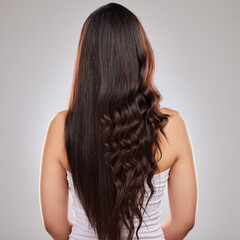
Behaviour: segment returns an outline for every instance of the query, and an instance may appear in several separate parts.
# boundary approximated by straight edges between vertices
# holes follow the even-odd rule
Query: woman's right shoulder
[[[166,114],[170,114],[168,115],[173,116],[179,113],[177,110],[169,108],[163,107],[160,108],[161,113]]]
[[[194,226],[195,220],[197,201],[197,192],[198,188],[197,183],[197,177],[195,163],[194,153],[187,125],[185,120],[179,112],[175,110],[165,108],[162,112],[166,113],[171,115],[168,122],[165,127],[164,130],[168,138],[170,143],[167,148],[168,148],[168,153],[171,153],[175,160],[171,168],[169,176],[168,187],[168,193],[169,201],[171,212],[171,218],[178,228],[186,229],[186,228],[190,229]]]
[[[186,123],[182,115],[175,109],[167,108],[163,107],[165,108],[160,108],[160,112],[164,114],[168,114],[169,115],[167,124],[165,125],[164,130],[165,131],[167,131],[169,136],[173,137],[177,135],[176,134],[183,128],[186,127]]]
[[[160,108],[160,111],[165,114],[169,114],[168,121],[164,127],[164,133],[165,133],[167,137],[167,142],[165,139],[161,134],[160,138],[162,142],[165,142],[164,146],[166,146],[167,152],[171,153],[171,158],[174,158],[173,163],[178,158],[184,143],[183,142],[188,136],[188,131],[186,122],[183,116],[177,110],[163,107],[165,108]]]

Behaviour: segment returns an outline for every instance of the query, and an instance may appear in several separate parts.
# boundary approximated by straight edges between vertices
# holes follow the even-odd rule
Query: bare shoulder
[[[66,111],[62,111],[57,113],[50,119],[48,126],[48,132],[49,134],[54,136],[55,139],[59,139],[59,137],[61,137],[63,133],[64,122],[65,122]]]
[[[51,122],[53,122],[57,125],[59,126],[60,125],[64,122],[65,122],[66,115],[68,111],[66,110],[62,110],[64,111],[61,111],[57,113],[52,117]]]
[[[168,190],[169,204],[171,211],[171,219],[178,227],[191,229],[193,227],[195,220],[197,197],[197,177],[196,173],[194,156],[191,141],[186,122],[183,116],[178,111],[170,109],[163,109],[162,113],[163,112],[171,115],[168,122],[165,127],[164,130],[169,140],[166,148],[167,154],[167,159],[175,159],[171,164],[171,168],[168,183]]]
[[[167,114],[171,117],[168,118],[168,121],[164,129],[168,134],[171,139],[172,139],[176,136],[180,134],[177,133],[181,133],[184,128],[186,128],[186,123],[182,115],[176,110],[168,108],[160,108],[160,111],[165,114]]]
[[[167,124],[166,125],[164,128],[164,130],[169,137],[169,138],[173,140],[179,131],[179,128],[183,128],[185,125],[185,121],[181,114],[176,110],[175,109],[165,108],[160,108],[160,110],[163,114],[167,114],[169,115]]]
[[[65,151],[65,142],[64,133],[65,119],[67,114],[67,110],[63,110],[55,114],[50,120],[48,128],[49,135],[51,135],[54,140],[54,142],[59,161],[62,163],[63,159],[64,159],[66,154]]]
[[[176,114],[179,112],[177,110],[169,108],[163,107],[164,108],[160,108],[160,110],[162,113],[171,115],[171,116]]]
[[[169,115],[167,124],[165,126],[163,130],[167,137],[167,140],[161,133],[160,135],[160,139],[164,153],[167,164],[167,166],[172,166],[174,163],[178,158],[183,144],[184,144],[183,139],[186,139],[187,132],[187,128],[186,123],[183,117],[177,110],[168,108],[160,108],[160,110],[163,114],[167,114]]]
[[[64,133],[65,117],[66,119],[67,110],[65,110],[60,112],[59,112],[54,115],[50,120],[48,128],[49,132],[54,135],[56,139],[62,139]]]

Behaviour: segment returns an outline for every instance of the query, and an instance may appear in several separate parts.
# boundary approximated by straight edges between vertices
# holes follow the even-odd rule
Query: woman
[[[185,121],[176,110],[160,107],[161,96],[154,84],[153,77],[155,67],[153,51],[141,23],[133,13],[119,4],[111,3],[98,8],[86,19],[81,34],[77,53],[71,97],[67,110],[59,112],[51,119],[45,140],[42,155],[40,179],[40,192],[41,208],[44,225],[47,231],[55,240],[92,239],[116,240],[129,239],[164,239],[168,240],[183,239],[194,226],[197,201],[197,182],[192,148]],[[160,225],[161,207],[164,188],[168,180],[170,214]],[[73,198],[74,223],[68,219],[68,192],[69,188]]]

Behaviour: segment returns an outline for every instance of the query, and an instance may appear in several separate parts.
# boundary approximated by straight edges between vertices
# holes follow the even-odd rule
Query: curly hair
[[[75,189],[91,225],[97,234],[99,239],[106,240],[122,240],[121,231],[124,225],[129,230],[128,239],[132,239],[135,231],[134,218],[140,219],[136,234],[139,240],[138,232],[143,220],[142,216],[154,192],[154,188],[151,180],[158,167],[157,163],[162,157],[159,134],[163,134],[167,138],[163,129],[167,122],[169,115],[160,112],[160,102],[162,97],[152,81],[155,67],[153,51],[142,25],[136,16],[131,11],[119,4],[110,3],[99,8],[89,15],[84,24],[82,29],[76,58],[72,89],[65,124],[65,147],[72,174]],[[142,204],[146,193],[144,186],[145,180],[149,186],[151,193],[145,206]],[[156,159],[157,150],[160,154],[160,158]]]

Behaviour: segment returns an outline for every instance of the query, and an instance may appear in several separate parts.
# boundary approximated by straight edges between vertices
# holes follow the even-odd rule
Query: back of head
[[[134,232],[133,216],[140,219],[138,230],[143,222],[141,212],[145,192],[144,183],[145,179],[151,190],[148,202],[154,191],[151,179],[157,169],[157,162],[155,158],[157,149],[161,152],[159,141],[159,131],[165,135],[163,129],[169,116],[160,112],[159,107],[161,96],[153,82],[154,66],[154,56],[150,43],[138,18],[128,9],[118,3],[110,3],[99,8],[89,15],[84,24],[81,33],[76,59],[72,90],[65,125],[65,141],[66,151],[72,173],[74,185],[80,201],[92,226],[97,232],[99,239],[121,240],[121,228],[124,223],[129,230],[128,239],[132,239]]]

